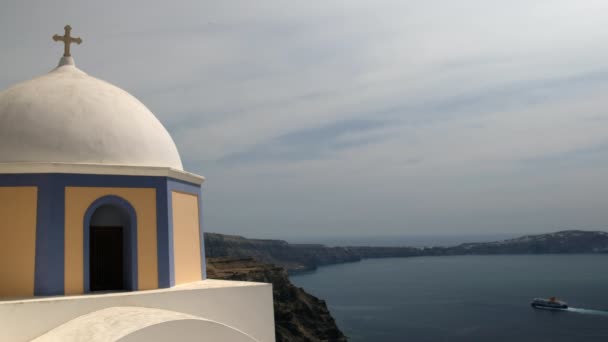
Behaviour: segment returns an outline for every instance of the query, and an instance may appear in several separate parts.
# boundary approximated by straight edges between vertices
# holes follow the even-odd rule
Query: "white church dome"
[[[0,92],[0,163],[58,163],[164,167],[183,170],[181,160],[175,144],[168,132],[155,116],[137,99],[122,89],[88,75],[75,66],[71,57],[64,57],[58,67],[46,75],[19,84]]]

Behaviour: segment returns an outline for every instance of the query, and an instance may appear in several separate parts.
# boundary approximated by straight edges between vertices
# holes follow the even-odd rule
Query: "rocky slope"
[[[536,254],[559,253],[603,253],[608,252],[608,233],[599,231],[586,231],[571,230],[553,233],[524,236],[519,238],[495,242],[479,243],[467,243],[451,247],[435,247],[427,248],[405,247],[328,247],[321,245],[313,245],[291,244],[281,240],[269,240],[247,239],[242,237],[209,233],[205,234],[205,243],[206,253],[212,257],[252,257],[262,262],[275,264],[284,267],[291,272],[314,270],[318,266],[330,264],[359,261],[366,258],[408,257],[419,256],[461,255],[476,254]]]
[[[328,341],[337,342],[346,341],[346,338],[338,328],[328,310],[325,302],[307,293],[301,288],[294,286],[289,280],[287,273],[283,268],[268,264],[263,264],[251,258],[235,258],[226,257],[222,258],[207,258],[207,270],[209,278],[218,279],[265,282],[272,283],[273,289],[276,341],[281,342]]]
[[[359,254],[350,250],[349,248],[337,247],[327,247],[323,245],[307,244],[290,244],[285,241],[277,240],[248,239],[244,237],[211,233],[205,233],[205,244],[206,254],[211,257],[252,257],[259,261],[282,266],[291,271],[313,270],[317,267],[322,265],[358,261],[362,259]]]

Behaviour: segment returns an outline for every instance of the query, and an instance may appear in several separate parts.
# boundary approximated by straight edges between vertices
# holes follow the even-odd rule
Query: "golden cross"
[[[72,29],[70,25],[66,25],[64,28],[65,32],[64,36],[60,36],[56,34],[52,37],[54,41],[63,41],[64,43],[64,57],[69,57],[71,56],[70,51],[70,44],[73,43],[81,44],[82,43],[82,39],[78,37],[75,38],[70,35]]]

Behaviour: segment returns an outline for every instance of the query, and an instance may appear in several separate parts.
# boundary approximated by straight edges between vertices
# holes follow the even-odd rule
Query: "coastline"
[[[210,278],[268,282],[273,284],[275,304],[275,322],[277,341],[307,341],[311,340],[346,341],[347,339],[338,327],[324,300],[318,298],[293,285],[288,275],[303,275],[314,272],[322,266],[359,262],[368,259],[376,259],[445,256],[502,255],[581,254],[608,254],[608,233],[599,231],[563,231],[554,233],[534,235],[500,241],[481,243],[466,243],[450,247],[364,247],[360,246],[344,247],[329,247],[319,244],[291,244],[283,240],[249,239],[243,237],[205,232],[205,250],[207,257]]]
[[[528,235],[517,238],[490,242],[465,243],[449,247],[412,247],[408,246],[394,247],[347,246],[343,247],[330,247],[320,244],[291,244],[282,240],[258,239],[250,239],[238,236],[226,235],[214,233],[205,233],[205,249],[208,257],[251,257],[262,262],[282,266],[291,274],[312,271],[321,266],[341,263],[356,262],[366,259],[379,258],[433,256],[468,255],[519,254],[553,254],[608,253],[608,233],[601,231],[568,230],[552,233],[533,235]]]

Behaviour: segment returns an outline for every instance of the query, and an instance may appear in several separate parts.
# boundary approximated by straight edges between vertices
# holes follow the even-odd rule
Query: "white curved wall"
[[[161,323],[139,330],[119,340],[121,342],[143,342],[166,341],[195,342],[202,342],[206,341],[213,342],[257,342],[256,340],[239,331],[218,323],[204,320],[189,319],[187,320],[179,320]]]
[[[113,342],[117,341],[128,342],[157,342],[177,340],[181,342],[198,341],[231,342],[257,342],[254,338],[230,326],[191,315],[178,312],[160,309],[140,307],[111,307],[86,314],[71,320],[35,339],[31,342]]]

